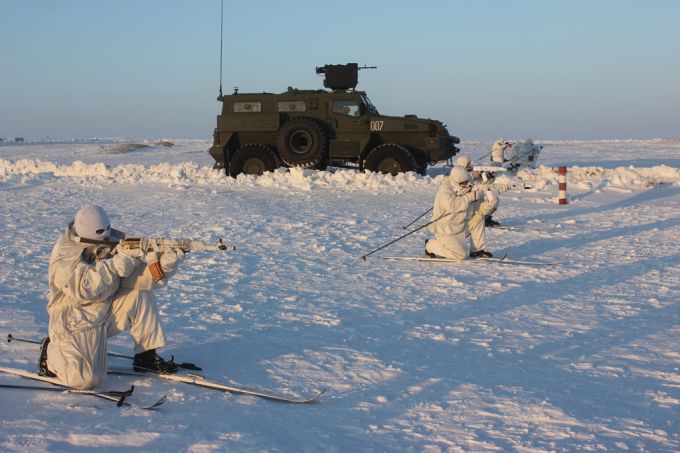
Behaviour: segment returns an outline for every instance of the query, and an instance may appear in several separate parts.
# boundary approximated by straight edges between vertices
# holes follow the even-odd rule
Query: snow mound
[[[0,158],[0,183],[28,184],[38,179],[70,178],[82,183],[112,184],[117,183],[159,183],[169,185],[222,187],[235,189],[261,187],[276,189],[296,189],[306,191],[329,189],[354,190],[380,192],[399,192],[418,187],[438,186],[447,178],[445,174],[421,176],[414,173],[405,173],[394,176],[344,169],[332,171],[292,168],[281,168],[261,176],[241,175],[235,179],[225,177],[223,172],[191,162],[175,164],[156,164],[147,166],[140,164],[127,164],[112,166],[101,163],[86,164],[81,161],[63,164],[35,159],[19,159],[15,161]],[[612,169],[573,166],[568,168],[568,186],[586,190],[610,186],[621,188],[647,188],[665,184],[680,185],[680,169],[664,165],[639,168],[631,166]],[[522,169],[515,175],[504,174],[497,179],[498,183],[527,185],[539,190],[558,183],[556,168],[541,166],[536,169]]]

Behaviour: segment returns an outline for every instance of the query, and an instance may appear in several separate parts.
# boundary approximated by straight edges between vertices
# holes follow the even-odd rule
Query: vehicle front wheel
[[[229,164],[229,175],[234,178],[239,174],[261,175],[265,172],[273,171],[279,166],[278,162],[271,149],[263,145],[257,144],[249,144],[238,149],[231,158]]]
[[[413,155],[408,150],[401,146],[392,144],[383,144],[370,151],[365,159],[363,165],[364,169],[371,171],[395,175],[402,172],[416,171],[416,161]]]

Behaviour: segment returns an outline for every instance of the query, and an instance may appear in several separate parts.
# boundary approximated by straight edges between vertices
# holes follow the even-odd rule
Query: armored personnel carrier
[[[458,137],[450,135],[445,125],[440,121],[419,118],[415,115],[397,116],[381,115],[364,92],[355,90],[360,67],[355,63],[340,65],[327,65],[316,68],[317,74],[324,74],[324,90],[300,90],[290,87],[283,93],[240,93],[236,88],[232,94],[217,97],[223,104],[214,133],[214,142],[208,153],[215,159],[215,168],[224,169],[228,175],[235,177],[241,173],[259,175],[282,166],[323,169],[328,166],[349,167],[391,174],[412,171],[424,174],[428,165],[451,158],[460,150],[455,146],[459,141]]]

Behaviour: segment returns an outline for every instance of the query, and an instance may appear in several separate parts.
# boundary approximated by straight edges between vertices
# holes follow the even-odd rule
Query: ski
[[[307,397],[298,398],[275,394],[273,392],[253,390],[239,385],[229,385],[217,382],[206,380],[204,376],[190,373],[184,374],[160,374],[153,370],[148,370],[148,373],[125,370],[114,369],[106,371],[110,374],[139,376],[141,377],[156,376],[168,380],[184,382],[185,383],[226,391],[233,393],[253,396],[281,402],[301,404],[313,402],[319,398],[325,391],[325,389]],[[8,342],[17,341],[36,344],[41,344],[38,341],[18,338],[9,333],[7,340]],[[184,363],[179,365],[182,368],[193,370],[202,370],[193,363]],[[133,359],[133,357],[126,356],[119,354],[108,353],[112,356],[127,359]],[[32,375],[25,377],[44,378],[34,373],[24,372]],[[165,399],[165,395],[161,401],[151,406],[160,405]],[[63,385],[57,379],[54,385]]]
[[[526,230],[526,229],[522,227],[512,226],[506,226],[502,225],[498,226],[488,226],[488,225],[484,227],[488,229],[499,230],[504,230],[515,231]]]
[[[94,394],[99,393],[119,398],[131,396],[134,390],[134,386],[127,390],[123,391],[117,391],[113,390],[107,391],[101,391],[86,389],[78,389],[54,387],[35,386],[25,385],[4,384],[0,384],[0,388],[11,389],[15,389],[52,392],[74,394]]]
[[[7,342],[15,341],[33,344],[41,345],[42,341],[21,338],[15,337],[10,333],[7,337]],[[197,370],[199,371],[203,369],[192,363],[188,363],[184,362],[175,364],[180,368],[192,370]],[[126,359],[134,360],[133,356],[110,352],[107,352],[107,356]],[[174,362],[174,356],[169,360]]]
[[[540,261],[518,260],[510,259],[506,256],[499,258],[470,258],[463,260],[458,260],[446,258],[438,258],[440,257],[431,258],[427,256],[383,256],[382,259],[393,260],[415,261],[443,263],[468,265],[467,264],[487,263],[510,264],[534,266],[550,266],[562,264],[564,262],[546,262]]]
[[[181,382],[208,388],[211,388],[237,394],[252,396],[285,403],[302,404],[314,402],[325,392],[325,389],[307,397],[301,397],[299,398],[276,394],[266,391],[254,390],[238,385],[230,385],[205,379],[202,375],[194,374],[161,374],[151,371],[148,373],[117,369],[110,369],[106,372],[115,375],[146,377],[152,376],[171,381]]]
[[[49,383],[58,387],[55,388],[26,386],[18,386],[2,385],[6,388],[19,388],[49,391],[60,391],[71,394],[80,394],[89,395],[110,401],[115,402],[118,407],[124,406],[139,409],[150,410],[162,405],[166,399],[165,394],[157,401],[149,405],[141,405],[126,401],[126,398],[132,394],[134,386],[125,391],[107,391],[83,389],[74,388],[66,385],[57,378],[45,376],[41,376],[36,373],[22,369],[6,367],[0,367],[0,372],[20,377]]]
[[[520,232],[530,232],[550,234],[550,232],[542,229],[533,228],[521,226],[505,225],[501,225],[499,226],[485,226],[486,229],[493,230],[502,230]]]

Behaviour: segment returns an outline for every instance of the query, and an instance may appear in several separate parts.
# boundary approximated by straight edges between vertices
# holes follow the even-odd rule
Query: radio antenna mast
[[[220,70],[219,93],[219,97],[223,97],[222,88],[222,78],[223,56],[223,6],[224,0],[221,0],[221,12],[220,35]]]

